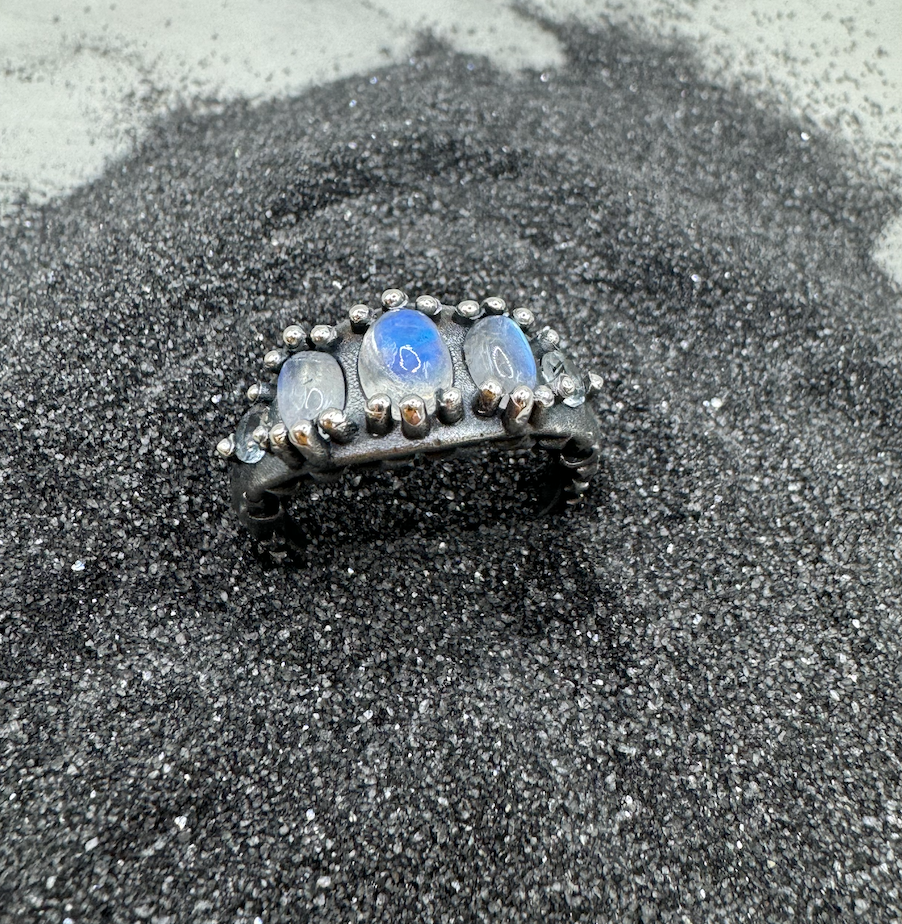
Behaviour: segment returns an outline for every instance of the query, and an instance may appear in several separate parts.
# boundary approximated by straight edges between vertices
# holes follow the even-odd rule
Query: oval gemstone
[[[435,391],[448,388],[453,384],[453,365],[450,352],[433,321],[420,312],[412,309],[399,309],[385,313],[367,330],[362,342],[358,360],[358,373],[361,387],[367,399],[379,394],[388,394],[395,406],[405,397],[414,393],[424,400],[430,413],[435,411]]]
[[[278,410],[282,420],[289,430],[303,420],[314,420],[327,408],[344,409],[346,401],[345,378],[341,367],[334,357],[324,352],[308,351],[295,354],[286,360],[279,374],[277,388],[277,398]]]
[[[563,403],[571,407],[578,407],[586,401],[586,388],[582,374],[574,362],[560,351],[550,351],[543,356],[541,362],[542,378],[552,388],[561,375],[569,375],[573,380],[575,387],[573,393],[562,399]]]
[[[529,342],[520,328],[511,318],[499,315],[486,317],[473,324],[464,341],[464,357],[469,371],[477,386],[489,379],[495,379],[501,384],[505,393],[509,393],[516,387],[522,384],[534,389],[536,385],[536,363]]]
[[[268,425],[269,407],[261,403],[250,408],[240,420],[235,433],[235,454],[242,462],[253,464],[261,460],[265,453],[253,437],[254,431],[261,425]]]

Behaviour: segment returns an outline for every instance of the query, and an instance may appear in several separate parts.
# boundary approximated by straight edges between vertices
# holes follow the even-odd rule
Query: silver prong
[[[266,353],[264,357],[263,364],[266,370],[277,374],[288,357],[286,351],[279,349],[275,349]]]
[[[453,319],[459,323],[468,323],[477,319],[481,314],[481,309],[477,301],[470,299],[461,301],[454,309],[453,314]]]
[[[511,315],[512,318],[524,332],[529,332],[533,327],[535,323],[535,315],[530,309],[523,307],[519,307],[514,309]]]
[[[549,352],[559,348],[561,339],[559,334],[554,328],[548,327],[544,327],[538,334],[536,340],[542,352]]]
[[[269,428],[262,424],[253,430],[252,437],[257,444],[265,451],[269,449]]]
[[[348,313],[352,329],[356,333],[364,333],[368,327],[372,324],[375,319],[375,313],[370,306],[361,303],[353,306]]]
[[[552,387],[554,392],[561,400],[565,400],[573,395],[577,390],[577,382],[569,373],[561,373],[554,381]]]
[[[437,415],[440,421],[445,424],[454,424],[462,419],[464,413],[462,393],[455,386],[447,389],[439,390],[436,395],[437,407]]]
[[[479,385],[477,396],[474,409],[479,416],[490,417],[497,413],[504,394],[503,386],[497,380],[489,379]]]
[[[295,352],[306,348],[307,344],[307,333],[301,325],[292,324],[284,329],[282,333],[282,340],[284,344],[290,352]]]
[[[593,372],[589,372],[587,378],[588,378],[588,382],[586,391],[587,397],[593,397],[600,393],[603,387],[604,382],[603,377]]]
[[[508,402],[503,412],[503,420],[505,428],[512,433],[521,433],[527,429],[534,404],[534,397],[532,389],[525,385],[518,385],[512,391]]]
[[[220,440],[216,446],[216,452],[224,459],[231,459],[235,457],[236,442],[234,434],[230,434],[230,435]]]
[[[421,295],[416,300],[415,305],[416,309],[429,317],[435,318],[441,314],[441,305],[440,300],[430,295]]]
[[[368,400],[365,411],[367,430],[374,435],[385,435],[392,428],[391,401],[390,396],[383,394],[373,396]]]
[[[402,291],[395,288],[390,288],[383,292],[381,298],[381,302],[384,308],[388,310],[403,308],[408,302],[408,296]]]
[[[504,299],[496,296],[490,296],[483,300],[481,308],[488,314],[495,315],[501,315],[505,313],[507,307]]]
[[[296,467],[302,462],[299,454],[290,441],[287,426],[280,421],[270,428],[268,438],[270,452],[286,464]]]
[[[315,463],[326,463],[329,458],[329,444],[320,434],[315,423],[310,420],[301,420],[288,430],[288,437],[291,442],[308,461]]]
[[[252,385],[248,388],[247,395],[248,400],[253,403],[262,402],[268,403],[274,400],[276,393],[275,388],[269,383],[258,382]]]
[[[320,350],[327,350],[332,348],[338,341],[338,333],[334,326],[326,324],[320,324],[313,327],[310,333],[310,341],[314,348]]]
[[[533,416],[539,415],[545,410],[552,408],[555,403],[555,394],[549,386],[545,385],[540,385],[533,392],[534,402]]]
[[[320,428],[328,437],[337,443],[344,444],[351,442],[359,430],[358,424],[347,418],[344,412],[337,408],[329,408],[322,412],[317,421]]]
[[[399,402],[402,432],[408,439],[420,439],[428,435],[430,428],[430,420],[424,400],[416,395],[408,395]]]

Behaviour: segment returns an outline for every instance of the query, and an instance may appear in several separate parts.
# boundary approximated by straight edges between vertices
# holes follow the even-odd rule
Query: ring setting
[[[498,296],[446,305],[433,295],[422,295],[411,302],[400,288],[383,291],[378,309],[362,303],[351,306],[346,320],[337,325],[317,324],[308,331],[296,323],[284,329],[280,346],[264,354],[263,365],[270,378],[251,385],[247,393],[251,406],[232,433],[217,444],[217,453],[231,463],[232,502],[241,522],[258,538],[268,538],[286,524],[285,500],[310,481],[331,480],[349,467],[392,466],[420,455],[445,455],[491,442],[512,448],[539,445],[555,457],[563,491],[572,500],[583,494],[598,467],[600,433],[598,421],[588,401],[603,385],[600,375],[585,373],[561,348],[561,336],[551,327],[538,328],[534,313],[524,306],[512,309]]]

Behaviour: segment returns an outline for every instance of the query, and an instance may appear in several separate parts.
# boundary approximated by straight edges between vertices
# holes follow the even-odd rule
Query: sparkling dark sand
[[[61,203],[19,213],[0,231],[0,539],[0,917],[4,922],[501,921],[895,921],[902,915],[900,722],[902,355],[900,294],[868,257],[876,234],[901,203],[829,135],[780,113],[780,103],[705,82],[685,47],[666,47],[628,31],[560,28],[569,63],[560,71],[513,76],[428,43],[410,64],[330,85],[283,102],[183,112],[158,123],[140,150]],[[607,378],[597,405],[606,435],[603,469],[586,503],[557,517],[536,517],[526,497],[542,476],[541,460],[493,456],[342,482],[309,498],[314,540],[307,551],[281,561],[256,549],[227,508],[227,474],[211,447],[235,425],[265,353],[286,323],[333,320],[391,284],[453,300],[499,292],[565,332],[575,357]]]

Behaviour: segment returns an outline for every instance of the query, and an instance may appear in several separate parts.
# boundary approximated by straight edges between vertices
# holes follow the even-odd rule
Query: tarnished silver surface
[[[601,434],[597,418],[589,402],[570,408],[547,386],[515,388],[511,395],[488,395],[471,379],[463,355],[463,344],[471,321],[485,310],[508,312],[502,299],[487,299],[482,305],[470,299],[456,306],[440,305],[437,311],[426,299],[420,303],[431,316],[451,354],[454,372],[454,386],[440,395],[435,414],[428,413],[422,400],[413,394],[402,402],[400,426],[392,421],[389,399],[379,395],[367,401],[357,383],[357,362],[363,336],[370,322],[384,310],[392,310],[410,303],[405,293],[395,289],[383,293],[380,307],[364,311],[365,306],[354,306],[349,319],[329,329],[328,345],[322,342],[346,372],[347,398],[344,409],[329,409],[315,421],[302,421],[288,429],[278,421],[260,442],[267,449],[263,458],[254,464],[242,463],[234,454],[234,437],[228,437],[217,444],[218,454],[229,461],[232,475],[232,503],[242,523],[258,538],[268,538],[285,524],[284,501],[312,480],[326,479],[350,468],[392,466],[405,459],[492,444],[513,449],[538,445],[553,455],[564,493],[571,497],[584,493],[598,466]],[[550,347],[559,348],[560,336],[546,328],[529,339],[535,353],[539,356]],[[534,320],[527,308],[510,312],[520,322]],[[275,375],[280,364],[269,352],[264,366]],[[593,374],[592,382],[600,387],[601,379]]]

